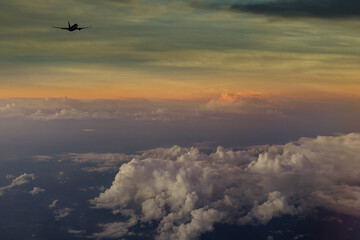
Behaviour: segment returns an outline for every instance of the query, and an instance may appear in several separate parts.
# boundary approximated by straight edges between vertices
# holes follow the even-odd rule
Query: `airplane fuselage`
[[[67,29],[70,31],[81,30],[79,29],[78,28],[78,24],[74,24]]]

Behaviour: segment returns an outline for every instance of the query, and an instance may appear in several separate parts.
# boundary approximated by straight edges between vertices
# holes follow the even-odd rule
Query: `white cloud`
[[[121,154],[109,153],[105,154],[89,153],[82,154],[74,153],[70,153],[64,156],[64,157],[71,160],[72,161],[81,164],[87,164],[87,166],[81,169],[87,172],[102,172],[117,171],[119,167],[120,166],[124,163],[129,161],[134,157],[131,155]]]
[[[24,119],[45,121],[60,120],[67,120],[71,119],[75,120],[94,119],[130,119],[142,121],[174,121],[184,119],[184,116],[195,116],[199,106],[199,102],[191,103],[175,101],[159,102],[152,102],[141,100],[82,100],[62,98],[56,99],[0,99],[0,118],[20,118]],[[81,131],[88,132],[96,131],[90,128],[85,128]]]
[[[82,234],[86,232],[85,230],[80,230],[68,229],[68,233],[75,234]]]
[[[321,207],[345,214],[360,216],[360,177],[358,169],[360,169],[360,134],[350,134],[327,137],[305,138],[283,145],[254,147],[244,151],[235,151],[218,147],[216,152],[209,154],[202,153],[196,148],[182,148],[177,146],[167,149],[153,149],[138,155],[131,155],[133,159],[121,166],[110,188],[91,201],[95,207],[111,209],[114,214],[121,214],[130,218],[134,224],[140,224],[153,222],[157,223],[157,239],[197,239],[202,233],[213,230],[214,223],[247,224],[266,224],[274,218],[284,215],[302,215],[313,208]],[[91,236],[98,238],[115,238],[127,235],[133,225],[128,222],[102,224],[104,231]]]
[[[35,120],[43,120],[47,121],[54,120],[66,120],[73,119],[77,120],[88,119],[92,119],[96,118],[103,119],[113,118],[115,117],[110,114],[105,112],[93,112],[83,111],[73,108],[63,108],[51,113],[45,112],[38,110],[25,118]]]
[[[215,120],[224,119],[234,122],[251,126],[255,123],[268,124],[269,121],[277,121],[285,119],[289,119],[289,124],[294,122],[297,118],[299,126],[307,126],[308,122],[301,122],[302,118],[319,122],[319,118],[328,121],[328,125],[332,125],[337,129],[339,119],[356,127],[360,117],[360,112],[358,108],[359,103],[359,99],[348,100],[330,99],[326,101],[313,99],[309,100],[303,99],[289,98],[271,95],[265,92],[241,92],[234,93],[224,92],[220,96],[209,99],[186,101],[181,101],[169,100],[165,101],[125,100],[84,100],[63,98],[51,99],[0,99],[0,119],[23,119],[39,121],[71,120],[108,119],[160,122],[167,123],[180,121],[184,122],[193,121],[192,123],[203,124],[204,118],[211,121]],[[89,134],[102,131],[98,129],[94,129],[90,127],[79,130]],[[257,117],[255,119],[245,121],[250,117]],[[351,114],[351,118],[347,117]]]
[[[34,187],[29,193],[32,195],[36,195],[40,193],[40,192],[44,192],[45,190],[45,189],[37,187]]]
[[[49,206],[49,208],[54,208],[56,205],[58,201],[59,200],[54,200]]]
[[[257,92],[239,92],[234,94],[223,92],[220,97],[216,99],[212,99],[203,106],[205,110],[213,111],[230,112],[255,112],[267,110],[265,109],[269,107],[270,103],[270,98],[267,93]]]
[[[59,220],[63,218],[68,216],[73,210],[74,209],[68,208],[61,208],[63,209],[59,209],[54,211],[56,221],[57,220]]]
[[[104,238],[118,238],[122,237],[126,235],[133,235],[133,233],[128,230],[129,228],[134,226],[137,224],[137,220],[135,217],[131,217],[127,222],[117,222],[105,224],[100,224],[99,226],[103,228],[103,231],[99,233],[95,233],[89,237],[92,238],[101,239]]]
[[[267,93],[253,92],[239,92],[235,94],[227,93],[222,93],[218,98],[193,101],[153,101],[153,102],[141,100],[92,100],[60,99],[8,99],[0,100],[0,118],[18,118],[41,121],[63,120],[108,119],[130,119],[138,121],[151,121],[170,122],[184,120],[201,119],[201,117],[209,114],[222,116],[223,112],[236,114],[253,113],[264,114],[275,113],[277,114],[282,111],[285,105],[280,105],[278,100],[274,97],[270,97]],[[85,128],[81,131],[87,132],[91,132],[95,129],[89,128]],[[287,99],[288,105],[291,103]]]
[[[132,113],[128,113],[127,116],[128,116],[135,120],[148,121],[161,121],[166,122],[171,121],[184,120],[186,116],[187,117],[185,113],[184,115],[184,112],[180,112],[179,109],[175,109],[171,110],[166,108],[159,108],[149,111],[140,111]],[[196,109],[190,109],[194,111],[193,112],[190,116],[195,114]]]
[[[293,215],[297,213],[297,211],[294,206],[288,205],[284,196],[282,196],[280,192],[277,191],[269,193],[268,200],[260,205],[255,201],[254,206],[248,214],[244,217],[239,219],[238,222],[240,224],[247,224],[253,222],[257,223],[266,224],[274,217],[278,217],[286,214]]]
[[[68,229],[68,233],[76,236],[77,237],[82,237],[82,235],[86,234],[86,230],[80,230],[72,229]]]
[[[33,157],[37,162],[47,162],[53,159],[53,157],[45,155],[37,155]]]
[[[21,175],[13,180],[10,186],[18,186],[23,185],[36,178],[35,174],[29,174],[25,173]]]
[[[59,171],[57,175],[56,176],[56,177],[58,181],[58,183],[62,184],[65,183],[69,180],[69,177],[67,177],[64,171]]]
[[[191,222],[187,223],[182,223],[178,226],[174,226],[172,221],[163,223],[162,221],[160,224],[160,228],[166,226],[161,230],[157,239],[161,240],[165,240],[169,239],[174,240],[180,240],[197,239],[203,232],[213,231],[213,225],[217,222],[221,222],[226,215],[225,213],[214,209],[206,209],[202,208],[191,211]],[[168,227],[171,226],[171,228]]]
[[[3,187],[0,187],[0,196],[4,194],[5,191],[15,187],[18,186],[20,186],[26,184],[31,181],[35,179],[36,178],[35,174],[29,174],[25,173],[19,176],[14,179],[13,179],[11,184]]]

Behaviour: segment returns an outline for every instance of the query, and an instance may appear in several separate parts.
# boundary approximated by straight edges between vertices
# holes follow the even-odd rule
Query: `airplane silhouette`
[[[59,27],[53,26],[53,28],[55,28],[65,30],[71,31],[71,32],[76,30],[80,30],[88,28],[91,28],[91,25],[86,27],[78,27],[78,24],[74,23],[76,24],[71,25],[69,21],[68,22],[68,27]]]

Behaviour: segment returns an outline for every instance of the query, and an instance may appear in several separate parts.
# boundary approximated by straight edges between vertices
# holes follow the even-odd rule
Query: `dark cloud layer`
[[[327,18],[343,18],[360,17],[360,2],[355,0],[320,0],[316,1],[312,0],[275,0],[277,1],[272,1],[260,3],[233,4],[230,8],[237,11],[268,15],[272,16],[289,17],[304,17]]]

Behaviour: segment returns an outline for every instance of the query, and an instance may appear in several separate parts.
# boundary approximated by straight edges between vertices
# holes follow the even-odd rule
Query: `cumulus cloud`
[[[38,110],[34,113],[26,117],[29,119],[34,120],[47,120],[45,121],[54,120],[64,120],[73,119],[77,120],[86,119],[100,118],[101,119],[112,118],[111,115],[104,112],[95,112],[93,113],[85,111],[81,111],[77,109],[71,108],[63,108],[65,109],[60,109],[57,111],[53,113],[49,113],[43,112],[40,110]]]
[[[29,174],[25,173],[21,175],[20,176],[15,178],[9,186],[18,186],[23,185],[36,178],[35,174]]]
[[[129,220],[102,224],[103,231],[92,235],[95,238],[116,238],[125,236],[131,232],[131,228],[140,224],[157,223],[156,240],[180,239],[187,240],[197,239],[202,233],[212,231],[215,223],[240,224],[266,224],[274,218],[286,215],[302,215],[315,208],[326,208],[333,211],[354,216],[360,216],[360,175],[358,170],[360,166],[360,134],[353,133],[344,135],[301,139],[284,145],[253,147],[247,150],[237,151],[220,147],[214,153],[206,154],[195,148],[184,148],[177,146],[166,149],[153,149],[132,157],[131,161],[123,164],[116,175],[111,187],[90,201],[96,208],[106,208]]]
[[[190,116],[194,117],[195,114],[197,109],[192,107],[188,109],[179,109],[175,108],[171,109],[163,107],[161,108],[157,108],[151,111],[145,110],[132,113],[128,113],[127,116],[128,116],[135,120],[148,121],[161,121],[165,122],[174,121],[184,120],[185,118]]]
[[[58,183],[62,184],[67,182],[69,179],[68,175],[67,177],[64,171],[59,171],[57,175],[56,176]]]
[[[135,226],[137,224],[137,220],[135,217],[131,217],[127,222],[119,222],[104,224],[100,224],[99,226],[103,228],[103,231],[99,233],[95,233],[89,237],[92,238],[101,239],[104,238],[119,238],[128,235],[134,235],[134,233],[127,230],[131,227]]]
[[[53,159],[53,157],[45,155],[37,155],[33,157],[35,160],[35,161],[40,162],[47,162]]]
[[[90,153],[81,154],[75,153],[70,153],[63,157],[70,159],[74,162],[81,164],[87,164],[87,166],[81,169],[87,172],[106,172],[117,171],[120,166],[124,163],[129,161],[134,157],[131,155],[111,153],[104,154]]]
[[[76,237],[83,237],[84,234],[86,234],[86,230],[81,229],[81,230],[72,229],[68,229],[68,233],[75,236]]]
[[[179,121],[183,123],[199,124],[204,125],[204,119],[214,121],[221,119],[227,120],[238,123],[247,124],[261,123],[263,126],[264,117],[273,117],[272,121],[276,121],[288,118],[296,119],[301,122],[297,124],[305,124],[308,122],[298,120],[304,118],[314,121],[320,121],[319,118],[328,119],[329,124],[335,125],[332,129],[339,129],[338,121],[345,121],[356,126],[360,115],[360,112],[358,108],[359,100],[343,100],[335,99],[324,102],[323,100],[302,100],[271,95],[265,92],[239,91],[241,92],[224,92],[220,96],[209,99],[194,101],[171,101],[153,102],[141,100],[88,100],[62,99],[0,99],[0,107],[9,105],[10,107],[2,107],[6,110],[0,110],[0,119],[8,118],[23,119],[34,121],[54,121],[100,119],[116,119],[126,121],[143,121],[152,122],[173,123]],[[93,130],[93,128],[79,128],[85,134],[99,134],[101,130]],[[40,161],[50,160],[48,156],[35,156]],[[247,122],[250,117],[256,117],[255,121]],[[295,121],[288,121],[291,124]],[[346,116],[351,115],[351,118]]]
[[[36,195],[40,193],[45,191],[45,189],[38,187],[34,187],[29,193],[32,195]]]
[[[72,229],[68,229],[68,233],[73,234],[83,234],[87,232],[84,230],[78,230]]]
[[[288,214],[293,216],[296,212],[295,207],[288,205],[284,196],[282,196],[280,192],[275,191],[268,194],[268,200],[260,205],[255,200],[254,206],[248,214],[244,217],[239,219],[238,222],[240,224],[246,224],[255,221],[255,223],[267,224],[273,217],[277,217]]]
[[[5,99],[0,101],[0,118],[21,118],[33,120],[51,121],[52,120],[66,120],[73,119],[77,120],[88,119],[106,119],[117,118],[121,116],[120,110],[124,102],[120,101],[90,100],[79,100],[64,98],[58,98],[56,99]]]
[[[218,112],[222,112],[235,113],[242,114],[240,113],[253,114],[283,114],[281,113],[285,108],[281,105],[277,101],[276,103],[276,99],[268,94],[260,92],[240,92],[233,94],[225,92],[220,95],[220,98],[209,100],[203,107],[203,111]]]
[[[56,221],[57,220],[59,220],[70,215],[70,213],[74,210],[70,208],[61,208],[63,209],[59,209],[54,211]]]
[[[26,184],[31,181],[35,179],[36,178],[35,174],[29,174],[25,173],[19,176],[14,179],[13,179],[11,184],[3,187],[0,187],[0,196],[4,194],[4,192],[13,188],[19,186]]]
[[[54,200],[50,205],[49,203],[49,208],[54,208],[56,205],[58,201],[59,200]]]
[[[157,102],[122,100],[85,100],[63,99],[25,99],[27,100],[17,99],[0,100],[0,106],[4,105],[0,111],[0,118],[19,118],[40,121],[69,120],[104,119],[129,119],[137,121],[148,121],[171,122],[183,120],[201,119],[209,113],[213,114],[227,112],[239,114],[248,113],[268,113],[276,111],[281,111],[280,106],[268,94],[259,92],[239,92],[234,94],[224,92],[217,98],[207,100],[191,101],[169,101]],[[87,132],[94,132],[96,129],[88,128],[84,128],[80,131]],[[45,156],[36,156],[40,160],[47,160]]]
[[[143,100],[83,100],[63,98],[56,99],[0,99],[0,118],[18,118],[41,121],[66,120],[107,119],[130,119],[142,121],[174,121],[183,119],[186,114],[190,111],[190,115],[193,115],[195,108],[190,103],[174,101],[162,102],[151,102]],[[93,129],[85,128],[81,131],[88,132],[95,131]],[[198,106],[197,102],[195,105]]]

